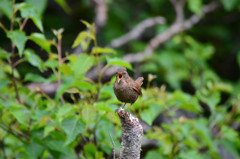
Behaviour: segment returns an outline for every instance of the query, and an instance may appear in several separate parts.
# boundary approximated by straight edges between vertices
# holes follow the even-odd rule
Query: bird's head
[[[122,68],[118,69],[118,71],[116,73],[116,81],[119,83],[123,80],[127,78],[128,76],[128,72],[127,74],[126,68]]]

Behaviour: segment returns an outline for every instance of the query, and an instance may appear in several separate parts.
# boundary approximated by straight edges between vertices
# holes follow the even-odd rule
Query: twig
[[[0,29],[1,27],[6,34],[8,32],[8,30],[0,21]]]
[[[13,60],[14,62],[15,46],[14,44],[11,40],[11,57],[10,62],[12,74],[12,78],[13,84],[15,91],[17,101],[21,104],[22,104],[22,102],[20,98],[18,89],[15,76],[14,73],[14,64]],[[15,11],[14,13],[15,0],[13,0],[12,5],[12,15],[11,19],[10,30],[13,31],[14,27]]]
[[[109,135],[111,139],[113,147],[113,159],[115,159],[115,144],[113,139],[109,131]]]
[[[58,41],[57,45],[58,57],[59,66],[58,71],[58,87],[60,86],[62,82],[61,81],[61,72],[60,67],[63,63],[62,58],[62,53],[61,46],[62,40],[61,42],[62,38],[62,34],[63,30],[61,32],[59,29],[57,37]],[[60,98],[60,99],[63,104],[65,103],[62,95]]]
[[[98,51],[96,51],[96,62],[97,64],[96,65],[97,65],[97,73],[98,73],[98,76],[100,74],[100,66],[99,66],[99,55],[98,55]],[[96,50],[97,50],[98,47],[98,43],[96,38],[96,34],[95,34],[94,38],[93,37],[94,45],[95,45]],[[99,81],[98,82],[100,84],[101,81],[100,81],[101,79],[99,78]],[[94,29],[91,30],[94,31]],[[99,89],[100,89],[100,86],[99,86]],[[100,77],[100,76],[99,76]]]
[[[11,19],[10,30],[13,30],[14,21],[15,17],[14,18],[15,14],[15,8],[14,10],[15,4],[15,0],[13,0],[12,5],[12,15]]]
[[[183,21],[184,19],[184,7],[186,0],[169,0],[173,6],[176,14],[175,22],[178,22],[179,23]]]
[[[126,34],[118,38],[111,41],[109,47],[116,48],[118,48],[124,45],[130,41],[134,40],[139,38],[146,29],[156,25],[163,24],[167,23],[164,17],[158,16],[159,17],[150,18],[145,20],[140,23],[134,28]]]
[[[23,30],[28,20],[28,18],[25,18],[21,26],[20,25],[20,30]]]
[[[15,67],[19,64],[25,61],[25,59],[21,58],[23,59],[20,59],[13,64],[13,67]]]
[[[10,134],[14,136],[23,142],[25,141],[21,139],[23,138],[27,140],[29,139],[29,137],[23,134],[15,132],[15,133],[9,128],[4,128],[6,127],[2,124],[0,124],[0,128],[1,128]]]

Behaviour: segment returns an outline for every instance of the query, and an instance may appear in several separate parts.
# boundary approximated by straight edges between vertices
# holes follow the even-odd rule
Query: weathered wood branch
[[[167,41],[173,37],[175,35],[183,31],[189,30],[190,29],[195,25],[202,19],[203,15],[213,11],[217,9],[220,5],[220,3],[216,1],[215,1],[203,6],[202,9],[203,14],[202,16],[195,14],[194,14],[190,17],[187,19],[182,21],[176,20],[167,30],[162,33],[157,35],[151,39],[144,50],[144,51],[138,53],[134,53],[128,54],[123,57],[124,60],[130,63],[137,63],[141,62],[148,57],[152,55],[154,51]],[[176,16],[177,20],[179,16]]]
[[[165,24],[166,22],[166,21],[164,17],[159,16],[157,17],[149,18],[141,22],[135,27],[127,33],[120,37],[112,40],[110,43],[111,44],[107,47],[115,48],[118,48],[128,43],[128,42],[139,38],[147,28],[153,27],[153,26],[161,24]]]
[[[122,135],[121,146],[120,155],[119,159],[140,159],[141,145],[143,133],[143,129],[140,123],[139,122],[138,118],[134,117],[133,116],[123,109],[119,109],[115,112],[117,112],[121,122],[122,130]]]

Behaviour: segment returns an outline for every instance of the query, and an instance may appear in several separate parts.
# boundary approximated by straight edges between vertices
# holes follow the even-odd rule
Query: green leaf
[[[10,31],[7,33],[7,37],[15,44],[18,49],[19,55],[22,56],[22,53],[24,49],[26,41],[27,41],[27,36],[26,38],[25,32],[18,30],[13,30],[15,31]]]
[[[86,123],[86,127],[89,127],[89,125],[96,124],[96,119],[95,121],[97,114],[97,113],[93,107],[91,106],[93,105],[86,104],[82,104],[81,106],[82,108],[81,115]]]
[[[41,76],[37,74],[29,73],[28,72],[24,79],[25,81],[38,82],[42,83],[46,83],[51,82],[49,80],[44,78]]]
[[[68,57],[73,66],[72,68],[75,76],[78,77],[83,75],[93,66],[95,59],[93,56],[90,56],[86,54],[82,54],[78,56],[74,55],[71,55]]]
[[[34,6],[38,11],[38,12],[42,15],[47,6],[47,4],[48,0],[25,0],[25,2]]]
[[[0,79],[0,88],[7,88],[8,84],[9,86],[10,81],[5,79]]]
[[[149,107],[148,109],[144,109],[140,114],[141,119],[143,120],[150,125],[152,125],[152,123],[157,116],[158,116],[160,112],[164,110],[164,107],[161,105],[154,103],[150,104],[149,103]]]
[[[236,8],[236,4],[240,1],[236,0],[221,0],[222,3],[224,7],[227,11],[231,11],[235,6]]]
[[[114,96],[114,93],[112,85],[106,85],[102,87],[100,91],[99,99],[102,100],[100,99],[105,99],[110,98]]]
[[[69,14],[71,11],[71,10],[67,3],[66,4],[66,0],[54,0],[58,5],[62,7],[65,12]]]
[[[74,42],[72,46],[72,48],[74,48],[79,45],[82,41],[88,38],[93,39],[95,38],[88,32],[86,31],[82,31],[84,32],[80,32]]]
[[[220,96],[220,92],[214,92],[210,94],[210,92],[208,95],[204,95],[202,92],[198,91],[197,92],[196,94],[198,98],[204,102],[206,102],[210,107],[212,112],[216,110],[215,109],[217,105],[220,101],[221,97]]]
[[[42,71],[43,69],[43,62],[40,58],[40,57],[36,55],[34,51],[30,49],[26,49],[23,54],[24,54],[26,60],[32,65],[36,67],[40,70]]]
[[[20,9],[21,16],[24,18],[30,18],[34,23],[40,30],[41,31],[43,32],[43,27],[41,19],[41,16],[37,9],[33,6],[29,4],[24,3],[20,3],[19,6],[16,7]]]
[[[235,139],[238,139],[238,135],[236,131],[235,131],[229,127],[228,127],[225,125],[223,125],[221,129],[221,133],[224,138],[228,140],[233,141],[233,142],[237,140]]]
[[[7,102],[5,106],[9,107],[8,109],[11,114],[16,118],[18,122],[25,126],[27,126],[28,122],[27,124],[26,116],[29,112],[24,105],[18,104],[19,103],[10,102],[8,104]]]
[[[3,69],[5,73],[13,74],[12,73],[12,71],[11,66],[9,65],[5,65],[4,69]],[[15,72],[14,73],[14,74],[17,80],[20,76],[19,73],[17,69],[12,70]]]
[[[78,135],[84,131],[85,129],[85,123],[81,120],[73,118],[68,118],[62,121],[62,129],[66,132],[67,136],[67,140],[65,141],[65,145],[67,145],[71,143],[73,141],[74,141],[77,136]]]
[[[92,52],[92,54],[101,54],[105,53],[112,54],[116,54],[116,51],[112,49],[108,48],[103,48],[99,47],[95,48],[97,47],[93,47]]]
[[[20,123],[26,126],[27,124],[27,122],[24,114],[22,110],[18,109],[14,109],[10,111],[15,117],[18,121]]]
[[[35,142],[32,142],[26,146],[26,152],[29,158],[34,159],[38,159],[44,150],[44,147],[41,145]]]
[[[105,102],[98,102],[100,103],[95,103],[94,106],[96,110],[101,111],[112,112],[110,111],[114,112],[114,110],[110,108],[108,104]]]
[[[32,117],[32,119],[36,120],[39,125],[42,121],[41,121],[44,117],[45,116],[50,116],[50,112],[46,110],[37,109],[36,108]]]
[[[54,131],[55,128],[53,126],[49,126],[47,124],[44,128],[44,133],[43,137],[44,137],[48,136],[50,132]]]
[[[80,93],[79,89],[74,87],[70,88],[64,92],[71,93],[73,94],[74,93]]]
[[[222,145],[220,146],[223,146],[225,151],[233,156],[231,157],[234,158],[238,159],[239,158],[239,137],[237,138],[235,138],[235,142],[232,142],[228,140],[224,140],[220,138],[219,138],[218,142]],[[236,143],[237,141],[238,143]],[[238,144],[238,146],[236,145]]]
[[[117,58],[107,58],[107,65],[109,66],[116,65],[120,66],[125,67],[130,70],[133,70],[132,66],[127,62],[122,60],[123,59]]]
[[[199,137],[199,138],[203,139],[201,141],[201,143],[208,146],[210,150],[214,152],[218,152],[217,146],[216,146],[214,142],[211,138],[210,132],[207,126],[207,121],[202,119],[198,119],[200,120],[195,120],[194,127],[196,127],[192,130],[196,131],[196,133]]]
[[[192,158],[197,159],[203,159],[204,157],[200,155],[200,153],[195,150],[190,150],[186,151],[182,151],[179,156],[180,159],[194,159]]]
[[[11,53],[9,53],[5,50],[0,47],[0,58],[3,59],[9,59],[11,55],[9,54]]]
[[[48,60],[44,62],[44,66],[49,68],[54,69],[58,66],[58,61],[56,59],[50,58]],[[50,55],[51,57],[51,54]]]
[[[200,106],[196,97],[193,97],[187,94],[180,91],[175,91],[173,94],[172,98],[173,98],[174,105],[178,106],[182,109],[183,109],[194,112],[195,113],[199,113],[201,111]]]
[[[164,159],[166,158],[162,156],[161,152],[160,152],[157,150],[150,150],[152,151],[148,151],[146,157],[143,159]]]
[[[11,19],[12,13],[12,1],[8,0],[0,0],[0,11],[2,11],[5,16],[9,19]]]
[[[67,64],[62,64],[59,68],[63,74],[70,76],[73,74],[73,73],[69,65]]]
[[[88,82],[80,80],[76,78],[71,85],[72,87],[76,87],[80,89],[82,91],[88,91],[89,90],[94,91],[96,89],[96,85],[94,85]]]
[[[90,23],[84,20],[81,20],[82,23],[89,29],[93,27]]]
[[[51,47],[51,43],[47,41],[44,35],[40,33],[32,33],[29,37],[30,41],[31,40],[41,47],[46,51],[49,53],[51,52],[51,48],[49,47]]]
[[[57,140],[47,140],[45,141],[47,146],[48,146],[48,148],[55,151],[60,152],[66,155],[68,155],[69,151],[69,149],[65,146],[64,145],[63,141]]]
[[[95,159],[95,155],[97,151],[97,149],[95,145],[91,143],[89,143],[84,146],[84,151],[87,157],[87,158],[91,159]]]
[[[56,100],[58,100],[67,89],[71,88],[72,78],[67,78],[69,79],[65,79],[65,80],[58,88],[56,92],[55,99]]]
[[[188,0],[187,3],[188,1],[188,6],[191,11],[195,13],[200,15],[201,13],[202,15],[202,8],[201,10],[202,4],[202,0]]]
[[[57,118],[59,119],[69,112],[73,109],[73,106],[69,105],[66,105],[62,107],[58,110],[57,114]]]

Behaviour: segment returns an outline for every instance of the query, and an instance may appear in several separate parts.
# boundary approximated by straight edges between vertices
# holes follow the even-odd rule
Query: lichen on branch
[[[122,130],[122,137],[121,146],[120,155],[119,159],[140,159],[141,144],[142,140],[143,133],[143,129],[140,123],[139,122],[138,118],[135,117],[123,109],[119,109],[115,112],[117,112],[121,122]]]

